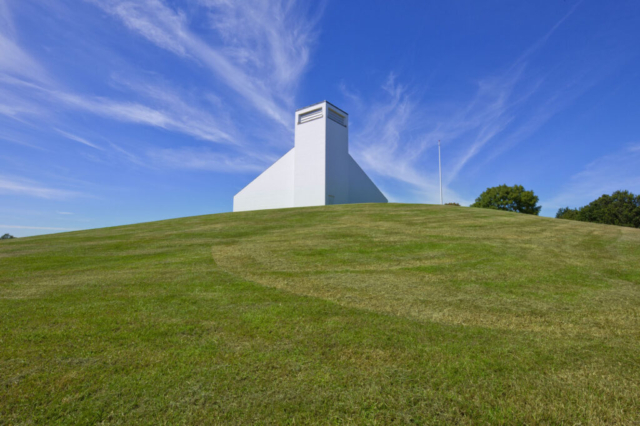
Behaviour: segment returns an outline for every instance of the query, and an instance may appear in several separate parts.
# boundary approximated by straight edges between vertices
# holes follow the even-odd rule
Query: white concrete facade
[[[296,111],[295,118],[295,147],[286,154],[248,185],[234,196],[234,211],[242,211],[294,207],[357,203],[387,203],[387,199],[350,155],[348,151],[348,114],[328,102],[324,101]]]

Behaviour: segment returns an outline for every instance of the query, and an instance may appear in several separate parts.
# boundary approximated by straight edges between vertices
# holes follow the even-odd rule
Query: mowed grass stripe
[[[407,205],[359,205],[205,216],[15,240],[0,244],[0,424],[169,424],[432,423],[627,424],[639,420],[638,267],[640,233],[636,230],[552,220],[490,211]]]
[[[640,230],[579,223],[498,212],[435,206],[409,209],[418,212],[406,221],[392,212],[385,216],[377,208],[370,217],[365,206],[359,206],[359,214],[340,215],[335,212],[350,211],[351,205],[333,210],[309,225],[297,227],[284,234],[265,232],[228,244],[213,246],[213,256],[223,269],[258,283],[336,301],[345,305],[442,322],[524,330],[535,330],[562,335],[584,334],[590,336],[628,335],[633,338],[640,337],[638,280],[634,279],[640,257]],[[619,242],[623,234],[632,236],[631,242]],[[475,228],[470,232],[467,223]]]

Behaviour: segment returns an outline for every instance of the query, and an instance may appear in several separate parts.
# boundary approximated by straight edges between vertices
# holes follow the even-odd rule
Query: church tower
[[[297,110],[295,116],[295,147],[286,154],[242,190],[234,198],[234,211],[356,203],[387,203],[386,198],[358,165],[348,152],[348,114],[327,101],[319,103]]]
[[[348,141],[348,114],[340,109],[325,101],[296,111],[295,136],[294,191],[294,207],[336,204],[343,204],[348,203],[348,170],[349,166]]]

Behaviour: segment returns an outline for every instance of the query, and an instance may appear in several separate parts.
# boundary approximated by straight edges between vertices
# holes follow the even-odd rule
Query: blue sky
[[[294,109],[326,99],[350,113],[350,152],[392,202],[438,203],[437,141],[442,139],[444,200],[469,205],[487,186],[521,184],[539,195],[543,215],[552,216],[560,206],[576,207],[620,188],[640,193],[640,3],[636,1],[550,0],[531,2],[497,1],[315,1],[311,2],[195,0],[0,0],[0,232],[21,236],[231,211],[233,195],[293,146]]]

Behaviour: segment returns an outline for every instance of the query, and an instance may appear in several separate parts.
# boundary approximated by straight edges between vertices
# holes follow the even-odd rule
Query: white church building
[[[348,152],[348,114],[330,103],[326,101],[297,110],[295,116],[295,143],[293,148],[234,196],[233,211],[239,211],[355,203],[387,203],[387,199],[355,161]]]

